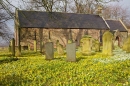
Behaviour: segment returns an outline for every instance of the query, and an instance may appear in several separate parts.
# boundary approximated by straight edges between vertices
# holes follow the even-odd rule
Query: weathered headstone
[[[34,51],[37,52],[37,43],[35,39],[34,42]]]
[[[30,45],[29,43],[28,46],[28,50],[31,50]]]
[[[49,42],[45,43],[45,58],[46,60],[50,60],[54,58],[54,51],[53,42]]]
[[[10,41],[9,48],[9,52],[11,52],[14,57],[15,55],[15,39],[14,38]]]
[[[12,44],[11,49],[12,55],[15,56],[15,41],[14,37],[11,41],[11,46]]]
[[[19,46],[15,46],[15,52],[16,50],[15,55],[17,57],[21,56],[21,45]]]
[[[81,39],[82,52],[83,55],[91,55],[92,54],[91,50],[92,51],[91,47],[92,49],[92,39],[91,41],[92,38],[90,36],[86,35]]]
[[[10,43],[8,47],[9,51],[10,53],[11,51],[11,47]]]
[[[99,52],[100,50],[100,42],[98,40],[94,40],[93,43],[94,51]]]
[[[11,44],[12,40],[11,40],[9,44],[9,52],[11,52],[12,42]]]
[[[66,45],[67,58],[66,59],[67,61],[74,62],[76,61],[76,43],[70,43]]]
[[[57,47],[57,51],[59,55],[63,55],[64,53],[63,45],[59,44]]]
[[[63,55],[64,53],[63,45],[60,44],[58,39],[56,43],[57,49],[58,56],[59,55]]]
[[[123,46],[123,50],[127,52],[128,53],[130,53],[130,36],[128,36],[128,37],[124,43]]]
[[[102,53],[106,55],[113,55],[113,35],[110,31],[106,31],[103,35],[103,48]]]

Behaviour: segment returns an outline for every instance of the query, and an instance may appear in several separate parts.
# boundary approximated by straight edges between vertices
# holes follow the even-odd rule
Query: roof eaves
[[[128,31],[127,27],[125,25],[121,20],[120,18],[119,20],[126,30],[127,31]]]
[[[102,18],[107,26],[110,31],[110,27],[104,18],[103,16]]]

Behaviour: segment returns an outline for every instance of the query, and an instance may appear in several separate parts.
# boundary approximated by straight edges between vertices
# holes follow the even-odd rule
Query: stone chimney
[[[97,9],[97,15],[102,16],[102,6],[100,4]]]

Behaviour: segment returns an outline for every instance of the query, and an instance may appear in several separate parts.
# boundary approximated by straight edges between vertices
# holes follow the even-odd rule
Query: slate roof
[[[111,31],[115,30],[119,30],[121,32],[127,32],[127,31],[120,21],[114,20],[106,20],[106,21],[109,26]]]
[[[101,17],[98,15],[83,14],[69,13],[52,12],[48,12],[34,11],[26,11],[18,10],[18,18],[20,26],[20,27],[27,28],[47,28],[62,29],[60,28],[67,29],[104,29],[102,30],[106,29],[109,29],[102,17]]]

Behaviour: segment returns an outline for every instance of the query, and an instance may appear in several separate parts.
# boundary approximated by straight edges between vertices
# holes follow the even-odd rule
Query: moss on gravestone
[[[81,42],[82,50],[82,54],[85,55],[91,55],[92,53],[92,48],[91,50],[92,46],[92,37],[88,35],[87,35],[83,36],[83,37],[80,42]]]
[[[68,43],[72,43],[72,40],[68,40]]]
[[[37,43],[35,39],[34,42],[34,51],[37,52]]]
[[[57,44],[57,49],[58,55],[63,55],[64,53],[63,45],[59,44],[58,46]]]
[[[94,40],[93,43],[94,51],[99,52],[100,50],[100,42],[98,40]]]
[[[128,37],[124,43],[122,49],[128,53],[130,53],[130,36],[128,36]]]
[[[113,35],[110,31],[106,31],[103,35],[103,48],[102,53],[106,55],[113,55]]]

